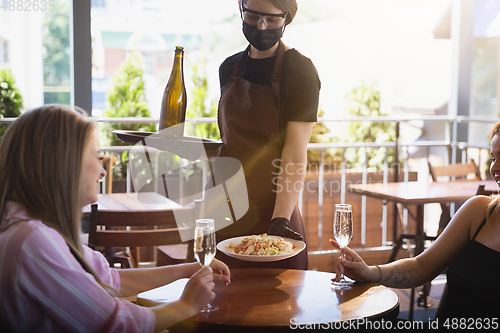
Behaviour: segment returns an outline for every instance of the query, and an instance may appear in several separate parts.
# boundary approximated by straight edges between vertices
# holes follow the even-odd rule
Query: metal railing
[[[322,118],[318,118],[318,123],[337,122],[394,122],[396,126],[396,138],[395,142],[373,143],[368,142],[356,143],[312,143],[308,144],[307,150],[319,150],[321,154],[318,172],[318,205],[319,209],[318,226],[318,235],[320,242],[318,250],[309,253],[313,255],[319,255],[336,251],[324,251],[321,244],[324,215],[324,192],[323,185],[325,174],[325,152],[329,149],[342,149],[342,159],[340,193],[341,202],[345,203],[346,187],[346,150],[350,148],[387,148],[383,168],[383,183],[389,182],[389,148],[394,149],[395,155],[394,181],[399,181],[400,165],[404,165],[403,174],[403,181],[408,181],[410,171],[408,167],[410,156],[409,147],[426,147],[426,157],[429,157],[429,147],[451,147],[451,156],[446,156],[445,160],[457,161],[457,155],[460,150],[462,162],[468,159],[469,149],[478,149],[477,158],[478,166],[482,165],[482,157],[484,149],[489,151],[489,145],[471,145],[467,142],[460,142],[454,141],[457,135],[458,124],[474,122],[495,124],[498,120],[489,118],[476,118],[460,116],[456,117],[442,116],[400,117],[381,116],[377,117]],[[421,141],[403,142],[400,137],[400,124],[411,121],[438,122],[446,122],[451,128],[448,139],[441,141]],[[132,123],[136,124],[159,123],[157,118],[131,118],[94,118],[97,123]],[[387,241],[387,206],[383,206],[381,246],[376,249],[385,249],[392,243]],[[362,196],[361,231],[361,244],[366,246],[366,196]],[[109,146],[100,148],[104,152],[119,153],[130,150],[129,146]],[[203,117],[201,118],[190,118],[185,121],[191,123],[217,123],[217,118]],[[365,157],[365,165],[362,171],[362,184],[366,184],[368,172],[367,159]],[[0,118],[0,124],[10,124],[15,118]],[[203,163],[203,183],[207,177],[207,166]],[[130,192],[130,175],[127,170],[127,192]],[[299,205],[302,209],[302,193],[299,199]],[[182,176],[179,186],[182,192]]]

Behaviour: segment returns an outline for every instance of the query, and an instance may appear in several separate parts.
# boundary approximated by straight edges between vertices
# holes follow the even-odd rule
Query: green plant
[[[70,86],[70,30],[69,26],[70,10],[69,2],[57,0],[53,11],[47,11],[44,19],[42,28],[43,34],[43,74],[45,86]],[[44,104],[52,103],[70,104],[70,92],[44,92]]]
[[[345,143],[376,142],[378,143],[395,141],[396,135],[395,123],[364,121],[362,122],[350,122],[348,126],[342,126],[338,135],[331,136],[330,131],[325,125],[318,123],[314,125],[311,137],[309,143]],[[375,82],[368,85],[362,81],[359,85],[352,88],[345,98],[346,106],[345,113],[354,117],[369,117],[386,116],[380,109],[380,92],[377,88]],[[345,151],[346,168],[352,169],[357,168],[363,168],[367,156],[368,158],[368,168],[372,170],[377,169],[382,169],[385,162],[386,148],[372,148],[365,147],[361,148],[347,148]],[[342,168],[343,153],[343,149],[332,148],[325,151],[325,168],[332,170],[338,170]],[[308,152],[308,166],[310,170],[316,169],[320,165],[321,152],[316,150],[312,150]],[[390,150],[388,160],[389,164],[394,163],[394,152]],[[324,115],[321,109],[318,114],[320,116]]]
[[[150,117],[150,115],[145,97],[145,83],[143,79],[144,72],[142,61],[142,56],[137,52],[133,51],[128,53],[126,58],[113,77],[113,85],[107,95],[107,109],[102,113],[106,117]],[[117,139],[112,130],[119,130],[144,131],[152,132],[156,131],[154,124],[137,124],[115,123],[104,129],[101,133],[104,140],[108,145],[115,146],[123,146],[130,145]],[[124,178],[126,175],[126,167],[128,160],[128,153],[124,152],[118,158],[114,170],[114,176],[118,178]]]
[[[218,104],[216,101],[212,103],[209,109],[206,108],[205,103],[208,93],[208,83],[206,73],[203,68],[205,64],[205,59],[201,59],[198,64],[193,65],[192,70],[192,81],[193,85],[190,91],[189,98],[191,101],[186,113],[186,118],[195,117],[216,117]],[[216,123],[209,124],[207,123],[202,123],[195,126],[186,126],[186,134],[198,137],[210,139],[220,139],[220,134]]]
[[[14,117],[18,117],[20,115],[20,111],[23,106],[23,98],[15,84],[15,79],[9,68],[0,68],[0,118]],[[9,125],[0,125],[0,141],[3,136]]]
[[[327,143],[332,142],[333,138],[330,135],[330,129],[322,123],[315,123],[313,127],[309,143]],[[307,152],[308,168],[311,170],[317,170],[321,162],[321,150],[308,150]],[[324,163],[331,164],[336,158],[330,149],[325,150],[325,158]],[[324,115],[324,111],[320,108],[318,113],[318,117],[322,117]]]
[[[192,75],[191,73],[192,86],[189,92],[188,98],[191,102],[188,107],[186,113],[186,120],[195,117],[216,117],[217,113],[218,105],[217,101],[213,101],[208,109],[206,106],[206,99],[208,95],[208,82],[206,73],[204,69],[205,63],[205,59],[203,58],[198,61],[198,63],[192,66]],[[220,139],[220,135],[217,123],[202,123],[196,124],[190,123],[186,123],[185,128],[185,135],[209,139]],[[186,180],[193,175],[201,172],[199,163],[188,163],[183,166],[183,174]]]
[[[367,84],[361,82],[358,86],[354,87],[346,96],[347,109],[344,111],[351,116],[361,116],[368,117],[387,116],[380,109],[380,92],[377,88],[375,83]],[[351,122],[341,137],[343,142],[353,143],[356,142],[374,142],[378,143],[395,141],[396,135],[395,124],[390,122],[381,122],[363,121],[361,122]],[[362,149],[346,149],[346,167],[351,168],[362,168],[368,155],[368,168],[375,169],[379,169],[383,167],[386,153],[386,148],[370,148],[366,147]],[[393,152],[389,154],[389,164],[394,163],[394,155]]]

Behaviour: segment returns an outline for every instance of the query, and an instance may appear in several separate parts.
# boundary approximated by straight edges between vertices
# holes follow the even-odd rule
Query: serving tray
[[[205,152],[209,150],[217,150],[222,144],[222,140],[214,140],[189,136],[185,136],[181,138],[177,138],[173,136],[161,136],[157,133],[153,132],[118,130],[114,130],[113,132],[120,141],[136,144],[138,143],[150,147],[169,152],[190,160],[196,160]]]

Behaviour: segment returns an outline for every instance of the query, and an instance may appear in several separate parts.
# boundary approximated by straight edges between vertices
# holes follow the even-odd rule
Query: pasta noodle
[[[236,245],[230,242],[229,247],[233,253],[243,255],[257,255],[261,256],[278,255],[289,253],[292,253],[295,247],[292,243],[285,241],[280,237],[269,237],[266,233],[261,235],[255,235],[248,237],[246,237],[242,240]]]

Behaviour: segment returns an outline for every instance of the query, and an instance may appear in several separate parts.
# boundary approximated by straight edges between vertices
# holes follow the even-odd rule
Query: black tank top
[[[440,317],[440,322],[444,322],[441,319],[452,318],[500,318],[500,252],[494,250],[474,240],[486,222],[486,217],[463,252],[450,266],[447,272],[448,293]]]

